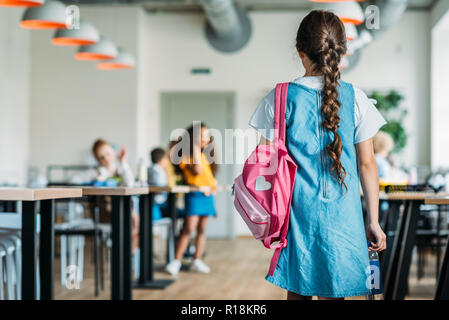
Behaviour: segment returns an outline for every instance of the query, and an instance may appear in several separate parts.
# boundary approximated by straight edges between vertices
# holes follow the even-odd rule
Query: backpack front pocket
[[[256,239],[261,240],[265,238],[268,234],[270,229],[270,216],[268,212],[255,200],[245,187],[240,182],[237,178],[235,186],[235,196],[234,203],[235,207],[241,216]]]

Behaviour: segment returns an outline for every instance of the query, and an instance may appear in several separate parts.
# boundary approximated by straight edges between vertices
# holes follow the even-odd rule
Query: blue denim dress
[[[287,146],[291,156],[298,166],[291,208],[289,229],[287,237],[288,244],[282,251],[274,275],[267,275],[266,280],[289,291],[306,296],[339,297],[357,296],[369,294],[367,280],[370,273],[368,251],[361,205],[359,181],[354,143],[354,91],[351,84],[340,81],[338,88],[340,105],[339,114],[341,120],[338,132],[342,138],[343,148],[341,162],[346,171],[345,182],[349,190],[342,188],[334,177],[330,175],[329,170],[331,164],[325,148],[333,139],[333,134],[322,127],[323,116],[321,112],[321,91],[294,83],[289,84],[286,112],[287,136]]]
[[[214,201],[214,197],[212,194],[206,195],[202,192],[192,192],[185,195],[185,208],[184,212],[186,216],[216,216],[216,213]]]

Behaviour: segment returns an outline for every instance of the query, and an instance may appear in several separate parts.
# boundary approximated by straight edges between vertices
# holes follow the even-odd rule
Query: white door
[[[167,92],[162,94],[161,99],[161,135],[162,141],[169,141],[171,131],[180,128],[186,128],[191,125],[193,121],[204,121],[209,128],[220,130],[222,137],[225,137],[224,130],[228,128],[234,128],[233,122],[234,116],[234,93],[212,92]],[[232,203],[232,198],[230,192],[218,192],[215,199],[215,204],[217,212],[217,217],[212,219],[208,222],[207,233],[208,237],[234,237],[234,211]],[[234,170],[233,165],[228,165],[220,164],[216,177],[219,185],[232,185]]]

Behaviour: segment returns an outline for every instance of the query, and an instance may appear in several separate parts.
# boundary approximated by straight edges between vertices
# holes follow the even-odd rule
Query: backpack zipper
[[[326,198],[327,196],[327,182],[325,177],[326,171],[326,166],[324,156],[324,150],[321,150],[321,145],[320,148],[320,155],[322,171],[322,179],[323,197]],[[322,116],[321,113],[322,113],[321,108],[321,91],[318,91],[318,117],[319,121],[318,122],[319,126],[320,140],[320,144],[324,143],[323,134]]]

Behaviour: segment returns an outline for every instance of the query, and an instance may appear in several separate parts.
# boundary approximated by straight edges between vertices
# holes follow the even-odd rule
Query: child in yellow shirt
[[[209,132],[205,124],[201,124],[201,130],[194,130],[192,125],[187,131],[189,135],[191,143],[190,150],[191,158],[183,158],[179,166],[183,172],[185,180],[188,185],[200,187],[210,187],[212,192],[191,192],[185,195],[185,211],[186,219],[184,227],[177,244],[175,256],[175,260],[171,261],[166,267],[166,271],[173,275],[177,275],[181,267],[181,260],[188,246],[191,234],[196,230],[196,239],[195,244],[196,250],[191,268],[191,270],[203,273],[210,273],[210,268],[201,260],[206,244],[205,229],[209,216],[215,216],[214,195],[217,183],[210,164],[206,156],[203,152],[205,148],[210,142]],[[194,137],[195,131],[199,131],[200,136]]]

